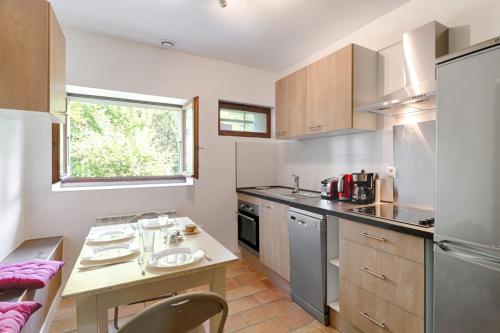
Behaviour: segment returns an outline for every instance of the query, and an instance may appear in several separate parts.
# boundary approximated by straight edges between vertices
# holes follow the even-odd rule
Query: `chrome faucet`
[[[296,175],[292,175],[293,178],[294,176],[294,190],[293,188],[292,193],[298,193],[299,191],[299,185],[300,177]]]

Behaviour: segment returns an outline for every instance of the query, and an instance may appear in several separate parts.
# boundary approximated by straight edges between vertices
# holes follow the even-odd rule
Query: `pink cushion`
[[[20,331],[27,321],[31,315],[41,307],[41,304],[36,302],[26,301],[24,302],[14,303],[0,302],[0,333],[16,333]]]
[[[59,261],[39,260],[31,260],[19,263],[5,264],[0,264],[0,289],[34,289],[43,288],[51,278],[53,276],[60,270],[64,263]]]

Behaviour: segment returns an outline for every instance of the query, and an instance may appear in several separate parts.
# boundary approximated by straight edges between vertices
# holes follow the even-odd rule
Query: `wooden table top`
[[[146,267],[146,274],[142,275],[137,259],[129,262],[104,267],[85,270],[79,270],[81,257],[93,249],[85,243],[63,291],[62,297],[65,298],[74,296],[93,295],[105,292],[166,279],[226,265],[238,259],[235,255],[206,232],[202,228],[199,233],[194,235],[185,235],[185,239],[179,244],[179,247],[197,248],[203,250],[212,260],[210,261],[204,258],[197,262],[186,266],[174,269],[154,270],[148,270]],[[113,225],[94,227],[90,229],[89,235],[108,230],[122,230],[130,226],[130,224],[118,224]],[[158,251],[166,248],[161,239],[160,232],[156,232],[155,250]],[[194,223],[187,217],[180,217],[176,219],[179,225]]]

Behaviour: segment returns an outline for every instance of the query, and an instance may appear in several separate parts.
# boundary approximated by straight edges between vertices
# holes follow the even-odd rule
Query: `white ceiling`
[[[404,0],[235,0],[228,0],[227,8],[220,8],[217,0],[51,0],[57,15],[63,26],[99,33],[127,40],[153,45],[159,45],[159,39],[170,39],[176,42],[176,50],[257,68],[278,72],[302,60],[408,1]]]

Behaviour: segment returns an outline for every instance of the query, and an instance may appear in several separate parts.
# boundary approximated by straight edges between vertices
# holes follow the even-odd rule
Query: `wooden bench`
[[[12,290],[0,292],[0,302],[9,302],[32,301],[38,302],[43,305],[39,310],[32,315],[23,329],[22,333],[36,333],[41,332],[48,315],[61,286],[62,278],[62,270],[49,281],[45,288],[33,290]],[[9,263],[20,262],[33,259],[62,260],[63,246],[63,236],[51,237],[28,240],[25,241],[4,258],[0,263]]]

